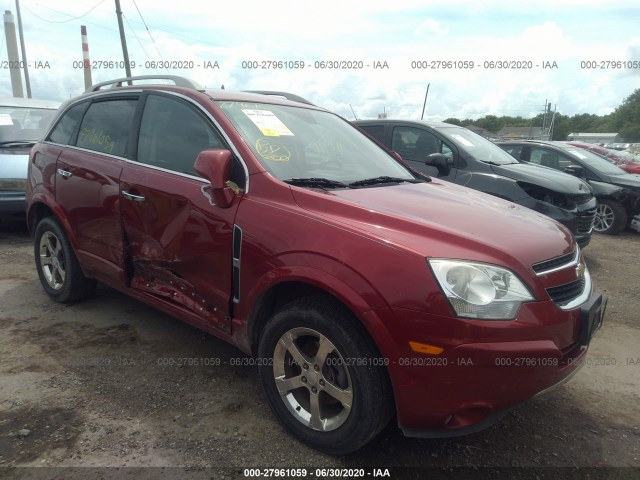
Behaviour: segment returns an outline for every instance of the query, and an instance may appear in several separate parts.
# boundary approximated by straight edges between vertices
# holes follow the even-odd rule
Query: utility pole
[[[115,0],[118,23],[120,36],[122,47],[125,66],[126,77],[131,77],[131,72],[126,40],[122,18],[122,13],[119,0]],[[127,83],[131,86],[131,80]]]
[[[5,10],[4,17],[4,24],[10,75],[13,97],[24,97],[22,82],[22,77],[20,71],[20,65],[16,38],[15,25],[13,16],[10,10]]]
[[[87,32],[86,26],[82,25],[81,28],[82,52],[83,52],[83,67],[85,90],[90,88],[92,84],[91,63],[90,61],[89,50]]]
[[[22,60],[23,62],[25,81],[27,93],[27,98],[32,98],[29,73],[28,70],[28,64],[26,54],[26,49],[24,39],[22,26],[20,9],[19,0],[16,0],[16,10],[18,25],[18,29],[21,46]]]
[[[429,91],[430,83],[429,83],[427,87],[422,111],[421,120],[423,120],[426,107],[427,99]]]

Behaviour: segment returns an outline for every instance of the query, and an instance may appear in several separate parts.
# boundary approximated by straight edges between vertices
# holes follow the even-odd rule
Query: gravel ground
[[[598,287],[610,297],[604,326],[594,338],[586,364],[571,382],[521,405],[492,428],[471,436],[441,440],[406,439],[393,423],[376,440],[355,454],[334,458],[304,447],[281,428],[263,399],[255,368],[242,363],[248,358],[233,347],[104,286],[87,301],[69,307],[54,303],[42,291],[33,263],[32,240],[22,227],[0,226],[0,477],[10,478],[246,478],[244,468],[307,468],[309,477],[317,468],[364,468],[367,478],[376,473],[373,468],[389,468],[392,478],[556,478],[640,478],[640,329],[640,301],[638,275],[640,268],[640,235],[630,231],[617,237],[595,236],[585,251],[590,270]],[[179,364],[181,359],[196,359],[197,365]]]

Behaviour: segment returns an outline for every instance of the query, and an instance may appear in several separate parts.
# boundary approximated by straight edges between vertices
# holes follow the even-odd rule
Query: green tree
[[[636,89],[633,93],[626,98],[623,102],[610,116],[610,123],[614,128],[628,142],[640,142],[640,89]]]
[[[448,123],[456,125],[461,126],[463,125],[462,121],[457,118],[453,117],[452,117],[444,120],[445,123]]]

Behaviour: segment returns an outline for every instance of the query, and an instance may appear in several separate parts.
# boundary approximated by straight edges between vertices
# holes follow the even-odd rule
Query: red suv
[[[409,436],[446,437],[478,431],[494,422],[511,407],[569,378],[580,366],[592,336],[601,324],[606,301],[595,291],[580,249],[567,228],[533,211],[483,193],[415,173],[341,117],[294,96],[206,90],[181,77],[168,77],[175,85],[135,84],[136,77],[109,82],[65,103],[45,137],[31,151],[28,187],[28,221],[35,238],[36,267],[45,291],[57,302],[73,302],[89,296],[98,280],[231,343],[255,359],[269,405],[284,425],[304,442],[329,453],[341,454],[358,449],[384,428],[395,412],[399,427]]]

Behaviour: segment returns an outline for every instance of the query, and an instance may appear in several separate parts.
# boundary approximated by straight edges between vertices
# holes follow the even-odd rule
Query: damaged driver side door
[[[184,312],[190,320],[206,330],[216,328],[229,331],[230,321],[228,316],[232,300],[232,251],[235,216],[240,198],[237,194],[227,209],[214,205],[207,191],[209,183],[195,172],[194,165],[197,156],[202,150],[214,148],[228,148],[220,135],[200,109],[183,98],[169,94],[151,93],[145,97],[140,120],[136,155],[125,166],[120,179],[120,191],[127,274],[131,287],[153,297],[158,302],[168,303]]]

